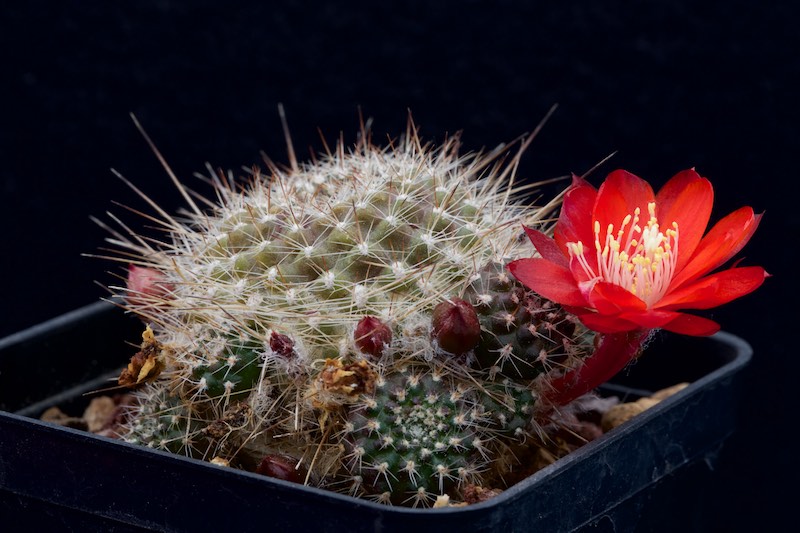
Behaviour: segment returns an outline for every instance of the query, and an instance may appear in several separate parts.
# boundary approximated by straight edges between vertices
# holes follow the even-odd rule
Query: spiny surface
[[[376,495],[378,500],[399,504],[412,502],[413,506],[430,505],[437,495],[444,494],[456,485],[472,480],[484,464],[478,462],[483,452],[480,439],[476,434],[478,411],[466,393],[465,384],[459,384],[438,374],[425,374],[405,369],[380,380],[375,395],[351,410],[345,428],[345,439],[351,452],[348,457],[351,471],[366,493]]]
[[[435,495],[457,496],[464,484],[478,482],[494,463],[510,464],[507,443],[524,441],[533,423],[533,409],[543,382],[529,379],[551,367],[532,362],[548,346],[515,341],[514,365],[487,363],[483,355],[500,353],[511,337],[544,332],[530,315],[531,297],[518,298],[519,287],[501,276],[505,262],[531,253],[522,226],[544,227],[556,202],[541,208],[523,204],[514,180],[517,157],[505,163],[505,148],[489,154],[458,155],[458,138],[447,139],[440,148],[422,144],[412,126],[402,141],[383,149],[372,145],[367,134],[351,152],[340,147],[312,162],[285,170],[272,166],[268,175],[254,169],[245,185],[237,185],[232,175],[211,174],[217,198],[202,211],[181,184],[191,210],[176,218],[155,206],[168,237],[162,243],[140,237],[126,227],[109,240],[122,250],[117,259],[133,263],[127,287],[116,288],[129,309],[151,324],[164,353],[157,362],[160,373],[140,386],[139,403],[131,412],[128,440],[196,457],[220,459],[243,468],[261,464],[263,458],[281,456],[305,472],[303,482],[369,496],[388,503],[428,506]],[[450,339],[456,333],[432,327],[432,310],[444,301],[459,301],[467,315],[481,314],[481,336],[472,330],[470,339]],[[556,351],[570,344],[571,327],[555,327]],[[515,318],[499,330],[495,324],[498,312]],[[561,309],[553,309],[550,322],[569,322]],[[515,372],[517,360],[536,367],[536,372]],[[480,298],[489,293],[495,303],[482,310]],[[466,353],[452,354],[444,348],[464,345]]]

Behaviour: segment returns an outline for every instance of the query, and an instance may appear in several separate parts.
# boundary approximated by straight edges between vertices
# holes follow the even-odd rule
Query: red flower
[[[537,230],[524,228],[541,257],[521,259],[509,264],[510,272],[523,284],[545,297],[561,304],[577,315],[586,326],[601,333],[616,333],[660,328],[688,335],[711,335],[720,328],[713,320],[679,312],[683,309],[709,309],[747,294],[759,287],[768,275],[762,267],[733,268],[711,273],[740,251],[754,233],[761,218],[749,207],[740,208],[722,219],[704,236],[713,205],[713,189],[709,181],[691,169],[678,173],[655,195],[647,182],[624,170],[613,171],[598,190],[577,176],[565,196],[553,240]]]

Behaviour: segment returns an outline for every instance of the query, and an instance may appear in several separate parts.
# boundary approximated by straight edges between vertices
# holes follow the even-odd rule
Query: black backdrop
[[[658,186],[678,170],[693,166],[716,184],[716,217],[745,204],[766,212],[761,228],[744,252],[746,264],[762,264],[774,275],[758,293],[711,313],[726,329],[747,338],[755,347],[755,358],[748,370],[740,431],[722,452],[716,469],[700,479],[666,486],[661,497],[700,514],[681,526],[687,530],[770,530],[788,521],[798,470],[793,456],[794,396],[798,366],[789,347],[798,293],[788,268],[797,265],[797,206],[798,134],[796,13],[790,3],[750,2],[514,2],[237,2],[226,8],[214,1],[67,2],[34,0],[0,7],[0,104],[0,220],[2,224],[0,336],[93,301],[106,294],[94,281],[109,282],[115,265],[80,255],[97,251],[105,235],[88,217],[124,212],[112,202],[145,207],[110,171],[115,168],[171,211],[182,203],[133,124],[128,113],[136,115],[180,177],[188,179],[206,163],[228,169],[260,162],[260,149],[281,163],[287,160],[276,106],[285,105],[296,148],[301,156],[323,149],[317,129],[332,143],[341,131],[345,139],[355,139],[359,109],[374,120],[376,137],[402,132],[409,109],[429,140],[462,129],[466,150],[492,146],[530,131],[554,103],[560,107],[521,162],[521,175],[533,181],[586,170],[613,151],[618,153],[602,169],[627,168]]]

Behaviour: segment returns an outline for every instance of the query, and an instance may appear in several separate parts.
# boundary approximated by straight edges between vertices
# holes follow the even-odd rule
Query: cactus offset
[[[413,506],[430,504],[435,497],[446,493],[455,486],[469,482],[485,467],[484,452],[480,437],[479,411],[469,397],[466,384],[459,384],[438,373],[424,373],[404,368],[380,380],[374,395],[366,397],[351,409],[344,430],[344,439],[348,446],[349,455],[345,457],[354,481],[354,489],[374,495],[377,500],[399,504],[412,502]]]
[[[428,505],[441,494],[458,500],[465,485],[492,478],[494,464],[512,465],[510,450],[535,429],[534,408],[546,381],[536,377],[554,369],[574,367],[591,349],[591,338],[563,309],[527,291],[503,270],[506,262],[531,253],[521,225],[543,228],[554,207],[526,205],[513,184],[516,157],[509,166],[501,162],[505,148],[486,155],[458,155],[458,138],[447,139],[439,149],[421,143],[412,125],[403,139],[389,148],[374,147],[365,131],[359,144],[349,153],[342,147],[314,162],[264,174],[255,169],[245,187],[233,185],[233,177],[211,176],[219,202],[204,212],[181,187],[192,211],[181,221],[162,213],[169,237],[161,244],[116,233],[111,242],[121,248],[120,258],[136,257],[134,283],[116,289],[131,310],[150,323],[163,353],[159,375],[135,385],[138,403],[132,410],[126,439],[175,452],[282,476],[395,504]],[[302,476],[289,473],[290,462]]]
[[[201,431],[199,414],[193,411],[194,404],[170,393],[164,384],[149,386],[139,398],[139,403],[133,407],[130,416],[130,428],[125,438],[130,442],[154,448],[167,450],[182,455],[190,455],[202,457],[205,453],[207,445]]]
[[[489,263],[481,269],[468,291],[469,298],[475,307],[482,327],[481,339],[474,352],[480,367],[512,378],[531,379],[554,368],[571,366],[567,360],[571,357],[585,355],[586,343],[590,340],[581,338],[583,334],[575,319],[559,306],[526,289],[509,274],[501,263]]]

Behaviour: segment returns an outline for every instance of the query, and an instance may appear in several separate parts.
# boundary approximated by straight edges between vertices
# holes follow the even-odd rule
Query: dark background
[[[753,241],[744,251],[744,264],[761,264],[773,275],[757,293],[710,313],[727,330],[747,338],[756,350],[746,374],[740,430],[723,450],[714,471],[664,489],[663,497],[675,502],[675,515],[700,512],[680,524],[683,530],[714,531],[776,530],[793,522],[798,469],[794,455],[796,350],[790,351],[798,293],[789,269],[797,266],[798,202],[796,198],[800,115],[796,101],[798,68],[797,13],[790,2],[535,2],[237,2],[226,8],[213,1],[21,2],[0,7],[0,180],[2,236],[0,336],[97,300],[106,293],[98,284],[113,281],[114,264],[80,255],[98,251],[106,234],[88,219],[111,210],[141,229],[143,223],[112,202],[145,207],[109,170],[115,168],[171,212],[182,202],[128,116],[134,112],[180,178],[188,180],[207,163],[234,171],[261,161],[260,149],[280,163],[288,161],[276,107],[285,105],[295,146],[302,159],[323,148],[317,128],[331,144],[342,131],[344,139],[355,140],[359,109],[374,120],[375,138],[402,133],[409,109],[428,140],[463,129],[465,149],[491,147],[532,130],[554,103],[560,107],[522,160],[520,175],[531,181],[585,171],[612,152],[618,152],[593,179],[621,166],[659,185],[676,172],[693,165],[716,186],[715,218],[746,204],[766,215]]]

